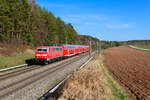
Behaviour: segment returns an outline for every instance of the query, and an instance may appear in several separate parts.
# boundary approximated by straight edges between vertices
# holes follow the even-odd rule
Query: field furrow
[[[104,52],[105,58],[104,63],[105,65],[108,69],[119,82],[125,87],[126,87],[131,94],[133,97],[134,95],[135,100],[150,100],[150,52],[141,50],[138,50],[123,46],[119,47],[117,47],[109,49]]]

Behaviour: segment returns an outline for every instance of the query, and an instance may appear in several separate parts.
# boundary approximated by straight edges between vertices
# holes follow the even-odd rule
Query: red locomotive
[[[50,62],[54,61],[54,60],[62,58],[71,56],[85,52],[89,51],[89,46],[81,45],[59,45],[57,46],[39,46],[36,48],[36,52],[35,59],[36,63],[40,63],[42,62],[46,64],[48,64]]]

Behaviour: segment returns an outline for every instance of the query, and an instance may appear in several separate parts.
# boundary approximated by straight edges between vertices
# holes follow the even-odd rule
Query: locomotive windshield
[[[47,48],[38,48],[37,51],[40,52],[47,52]]]

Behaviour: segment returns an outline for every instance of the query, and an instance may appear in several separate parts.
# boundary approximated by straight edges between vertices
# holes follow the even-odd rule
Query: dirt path
[[[115,77],[121,84],[122,85],[128,89],[128,90],[135,99],[136,100],[150,100],[150,52],[147,51],[137,50],[127,47],[121,46],[122,47],[117,47],[109,49],[104,52],[105,57],[106,57],[104,62],[106,67],[108,68],[108,69]]]

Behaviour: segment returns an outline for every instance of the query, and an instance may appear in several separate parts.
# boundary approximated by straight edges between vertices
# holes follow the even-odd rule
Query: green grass
[[[141,48],[150,50],[150,45],[148,46],[136,46],[137,48]]]
[[[11,55],[13,56],[8,56],[0,55],[0,69],[14,66],[22,64],[26,63],[25,62],[25,60],[29,59],[34,58],[34,50],[29,50],[31,51],[26,51],[23,53],[19,53]]]
[[[111,90],[111,91],[115,98],[115,100],[127,100],[127,96],[123,93],[123,89],[121,87],[113,78],[107,70],[103,65],[103,63],[104,62],[100,61],[100,67],[102,71],[103,72],[105,77],[106,77],[107,82]]]

